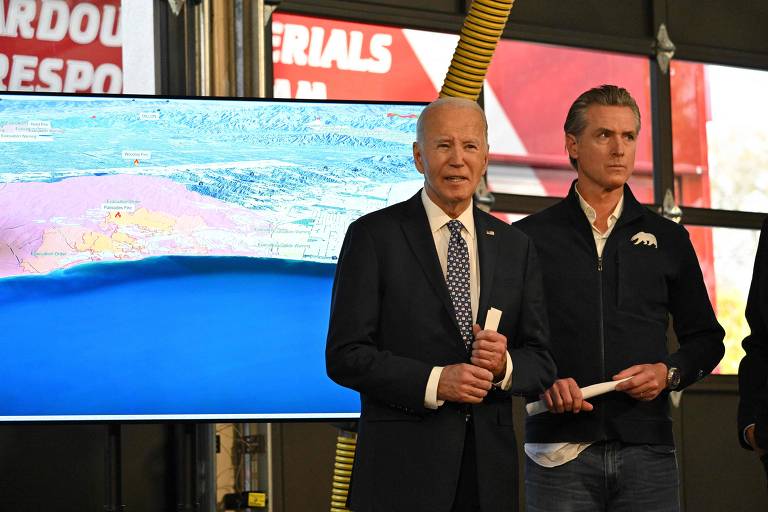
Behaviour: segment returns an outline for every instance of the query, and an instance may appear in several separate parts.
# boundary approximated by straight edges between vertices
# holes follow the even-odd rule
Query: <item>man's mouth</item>
[[[446,178],[447,181],[452,182],[460,182],[465,181],[468,179],[466,177],[460,176],[450,176]]]

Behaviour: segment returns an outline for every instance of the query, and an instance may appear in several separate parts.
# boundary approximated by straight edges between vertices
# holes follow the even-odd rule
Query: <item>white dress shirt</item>
[[[470,298],[473,323],[476,323],[480,292],[480,278],[479,261],[472,204],[455,219],[462,223],[461,235],[467,244],[469,256],[470,278]],[[447,224],[452,218],[448,215],[428,197],[426,191],[422,188],[421,197],[427,215],[444,278],[447,274],[447,256],[450,234]],[[437,399],[437,389],[443,367],[436,366],[431,371],[425,392],[424,406],[435,410],[445,402]],[[508,351],[506,357],[507,361],[505,374],[502,380],[494,385],[504,390],[508,390],[511,386],[512,364],[511,358]]]
[[[528,457],[542,467],[556,467],[572,460],[593,443],[525,443],[524,449]],[[585,201],[576,188],[576,192],[580,205],[590,224],[594,238],[598,257],[601,257],[607,240],[623,210],[623,194],[614,210],[608,218],[606,231],[602,232],[594,225],[597,215],[595,210]],[[573,414],[567,412],[563,414]]]

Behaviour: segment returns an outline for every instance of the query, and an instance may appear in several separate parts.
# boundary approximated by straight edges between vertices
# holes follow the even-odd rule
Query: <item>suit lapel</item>
[[[476,237],[480,267],[480,287],[479,310],[476,315],[478,324],[483,328],[487,311],[490,306],[489,302],[494,280],[494,275],[496,264],[498,249],[498,244],[497,237],[493,229],[490,229],[486,214],[475,208],[474,215],[475,219]]]
[[[406,215],[402,225],[405,236],[415,256],[436,294],[443,304],[458,331],[458,325],[438,257],[426,213],[422,204],[420,194],[418,194],[409,201]]]

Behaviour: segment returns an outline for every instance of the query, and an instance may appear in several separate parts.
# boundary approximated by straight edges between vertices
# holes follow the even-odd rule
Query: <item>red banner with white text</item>
[[[121,0],[0,0],[0,90],[20,91],[121,93],[123,81],[120,14]]]

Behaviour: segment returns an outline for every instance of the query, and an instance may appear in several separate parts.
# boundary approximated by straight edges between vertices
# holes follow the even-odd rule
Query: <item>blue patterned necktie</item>
[[[448,246],[447,267],[446,281],[460,331],[465,347],[470,352],[473,341],[471,300],[470,295],[470,279],[469,256],[466,242],[461,235],[462,223],[455,219],[448,222],[447,226],[451,234]]]

